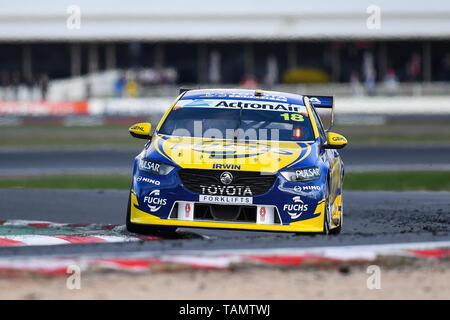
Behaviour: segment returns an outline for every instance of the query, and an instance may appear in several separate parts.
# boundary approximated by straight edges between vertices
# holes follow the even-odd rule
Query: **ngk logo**
[[[189,203],[186,203],[185,208],[185,217],[189,217],[191,209],[191,207]]]
[[[295,196],[297,197],[293,197],[293,204],[285,204],[283,208],[284,212],[285,210],[290,215],[291,219],[295,219],[301,216],[302,213],[308,210],[308,204],[305,204],[300,198],[300,196]]]
[[[265,207],[261,207],[260,211],[259,215],[260,213],[260,219],[261,221],[265,221],[266,211]]]

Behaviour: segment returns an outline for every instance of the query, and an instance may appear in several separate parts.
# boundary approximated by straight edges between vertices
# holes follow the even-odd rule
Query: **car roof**
[[[197,89],[186,91],[180,100],[208,99],[218,99],[225,100],[229,99],[242,100],[258,100],[291,104],[304,105],[303,99],[302,95],[283,92],[275,91],[256,90],[246,89]]]

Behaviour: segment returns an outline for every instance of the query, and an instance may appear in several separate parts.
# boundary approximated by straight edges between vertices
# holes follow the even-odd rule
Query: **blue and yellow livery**
[[[308,96],[271,91],[234,89],[207,89],[183,91],[163,117],[152,135],[149,123],[139,123],[130,127],[130,133],[135,137],[148,140],[144,149],[135,159],[127,213],[127,227],[129,231],[148,234],[160,230],[181,227],[195,227],[293,232],[340,233],[343,218],[342,185],[344,172],[343,163],[336,150],[345,146],[348,141],[341,135],[325,130],[315,108],[319,107],[333,109],[334,97]]]

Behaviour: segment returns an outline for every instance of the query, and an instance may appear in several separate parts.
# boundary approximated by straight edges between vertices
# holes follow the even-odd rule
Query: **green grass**
[[[79,175],[75,176],[69,175],[58,175],[56,176],[45,176],[24,178],[20,177],[16,178],[0,178],[0,188],[43,188],[66,189],[129,189],[131,181],[131,176],[125,175]]]
[[[441,190],[450,191],[450,171],[421,171],[417,172],[381,172],[359,173],[347,173],[344,182],[344,189],[347,190],[425,190],[436,191]]]
[[[128,132],[128,127],[134,123],[131,120],[129,124],[105,125],[83,127],[79,126],[69,127],[64,127],[53,125],[24,125],[16,127],[8,126],[0,126],[0,148],[56,147],[89,147],[104,146],[141,148],[145,142],[139,139],[132,138]],[[362,125],[358,124],[346,125],[337,125],[331,130],[343,134],[348,140],[350,145],[363,145],[367,146],[390,145],[450,145],[450,129],[447,118],[440,120],[412,122],[394,122],[378,125]],[[153,126],[157,125],[155,120]],[[142,122],[148,120],[144,118]]]
[[[344,185],[345,190],[430,190],[434,191],[441,190],[450,191],[450,171],[438,172],[432,171],[426,172],[386,172],[354,173],[347,173],[345,178]],[[125,175],[80,175],[78,176],[46,176],[23,178],[0,178],[0,188],[44,188],[67,189],[114,189],[125,190],[129,188],[132,177]]]
[[[17,148],[36,147],[88,147],[103,146],[126,147],[132,147],[141,148],[144,144],[143,140],[132,138],[128,132],[128,127],[124,125],[111,125],[105,126],[83,127],[38,126],[30,125],[31,126],[8,127],[0,127],[0,147],[13,147]]]

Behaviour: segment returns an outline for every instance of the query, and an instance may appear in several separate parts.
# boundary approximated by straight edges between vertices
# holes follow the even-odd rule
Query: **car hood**
[[[258,141],[238,141],[218,139],[182,137],[175,137],[159,135],[155,135],[151,146],[147,152],[146,157],[174,163],[183,168],[200,169],[233,170],[268,172],[272,173],[286,167],[292,167],[305,164],[309,165],[315,161],[310,158],[317,154],[316,144],[312,142],[298,142]]]

